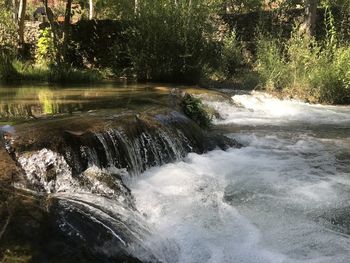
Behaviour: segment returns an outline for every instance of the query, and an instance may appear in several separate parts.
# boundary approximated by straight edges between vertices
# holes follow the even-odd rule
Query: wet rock
[[[169,111],[158,111],[153,113],[127,113],[122,115],[102,117],[92,114],[76,117],[40,121],[15,126],[16,132],[9,135],[4,143],[10,144],[17,162],[12,161],[16,167],[18,163],[28,183],[25,188],[32,190],[36,193],[24,207],[22,199],[19,206],[26,215],[22,218],[16,216],[10,225],[9,231],[6,235],[12,235],[11,243],[6,243],[2,247],[7,248],[13,245],[29,248],[23,254],[29,255],[34,262],[57,262],[61,261],[78,262],[139,262],[139,259],[146,262],[159,262],[163,256],[152,250],[157,246],[147,239],[151,231],[142,215],[136,210],[133,196],[122,180],[126,177],[139,174],[148,168],[181,159],[189,152],[203,153],[218,148],[239,147],[238,143],[218,133],[203,131],[199,126],[179,112]],[[21,226],[25,234],[20,236]],[[29,233],[34,233],[35,239]],[[17,224],[20,228],[14,229]]]
[[[113,169],[113,171],[107,171],[99,169],[96,167],[91,167],[86,170],[79,178],[81,185],[85,188],[89,189],[92,193],[100,195],[107,197],[116,199],[120,202],[126,207],[130,209],[136,210],[134,197],[133,197],[129,188],[124,184],[122,180],[122,176],[126,176],[128,172],[121,170]]]
[[[0,146],[0,184],[4,186],[8,186],[9,185],[14,181],[14,177],[18,174],[18,169],[15,163],[7,152],[5,148]]]
[[[79,174],[93,165],[102,168],[113,166],[119,169],[124,169],[133,174],[138,174],[150,167],[174,161],[180,159],[190,152],[203,153],[218,147],[222,149],[239,146],[237,142],[217,133],[204,131],[194,122],[178,112],[169,111],[153,114],[125,114],[120,116],[104,117],[92,116],[44,121],[34,124],[25,124],[16,127],[17,131],[14,140],[14,146],[17,154],[38,151],[44,148],[49,149],[64,156],[74,174]]]

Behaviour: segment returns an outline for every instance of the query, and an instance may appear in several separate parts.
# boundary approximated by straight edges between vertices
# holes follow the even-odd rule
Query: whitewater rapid
[[[222,126],[228,136],[236,139],[246,147],[239,149],[217,150],[201,155],[191,153],[184,160],[159,167],[151,168],[129,184],[136,201],[136,207],[145,217],[157,236],[169,241],[178,252],[178,256],[171,259],[167,258],[167,262],[241,262],[245,263],[276,262],[345,262],[350,262],[350,107],[312,105],[296,101],[276,99],[262,93],[232,96],[232,102],[206,101],[206,105],[212,107],[218,114],[215,123]]]

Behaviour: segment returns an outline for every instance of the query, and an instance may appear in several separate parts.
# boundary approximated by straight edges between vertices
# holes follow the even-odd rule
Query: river
[[[149,167],[138,176],[124,176],[124,182],[131,191],[138,214],[132,219],[148,226],[147,234],[142,235],[143,246],[151,249],[159,261],[168,262],[241,262],[245,263],[312,262],[349,262],[350,252],[350,107],[313,105],[291,100],[281,100],[259,92],[248,92],[227,91],[225,96],[231,98],[222,100],[203,90],[198,96],[202,98],[205,105],[215,111],[214,130],[224,133],[227,137],[236,139],[243,147],[224,150],[216,149],[202,154],[190,153],[171,162]],[[156,88],[157,92],[145,98],[145,93],[137,93],[153,107],[159,107],[160,102],[164,103],[169,100],[164,94],[159,98],[159,91],[164,93],[166,89]],[[88,104],[83,101],[65,113],[82,115],[101,108],[95,104]],[[43,111],[38,111],[40,116],[52,113],[52,107],[42,99]],[[113,210],[116,204],[96,198],[95,203]],[[139,259],[145,261],[153,259],[136,249],[132,250]],[[72,197],[65,189],[55,194],[60,198]],[[119,93],[110,89],[104,99],[112,103],[111,94]],[[104,103],[103,115],[111,111],[111,103]],[[9,121],[18,120],[18,115],[3,114]],[[77,194],[75,189],[74,200],[81,198],[81,202],[90,197]],[[126,107],[122,105],[125,96],[118,102],[124,112]],[[142,101],[137,100],[133,105],[139,105]],[[128,98],[137,98],[129,93]]]
[[[147,220],[156,227],[158,233],[173,240],[179,247],[179,254],[178,262],[331,262],[350,262],[350,107],[311,105],[294,101],[282,101],[261,93],[232,96],[233,103],[210,101],[206,103],[217,110],[222,118],[215,120],[218,129],[224,129],[229,137],[235,138],[245,146],[241,149],[219,150],[202,155],[190,154],[183,161],[153,168],[146,172],[131,187],[137,201],[137,207],[147,215]]]

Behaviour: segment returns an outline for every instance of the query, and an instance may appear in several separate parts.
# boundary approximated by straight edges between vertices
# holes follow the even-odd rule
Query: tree
[[[89,0],[89,18],[90,20],[93,19],[94,15],[94,9],[93,0]]]
[[[66,50],[67,48],[69,36],[70,35],[69,32],[71,21],[72,11],[71,13],[72,5],[72,0],[67,0],[66,3],[65,12],[65,16],[63,28],[63,44],[64,54],[61,55],[65,55]]]
[[[318,0],[306,0],[305,5],[305,18],[301,30],[310,36],[314,36],[315,34],[316,20],[317,16],[317,12]]]
[[[72,10],[72,4],[73,0],[66,0],[65,13],[65,17],[64,21],[62,34],[60,34],[60,30],[57,23],[54,20],[54,15],[51,8],[49,6],[49,0],[43,0],[44,8],[45,6],[45,11],[47,15],[53,36],[53,42],[56,54],[56,64],[60,64],[64,62],[66,58],[66,54],[68,49],[68,45],[70,34],[71,14],[72,16],[71,8]]]
[[[19,44],[22,45],[24,44],[24,36],[25,22],[25,18],[26,10],[27,0],[20,0],[18,10],[18,18],[17,22],[18,26],[18,36]]]

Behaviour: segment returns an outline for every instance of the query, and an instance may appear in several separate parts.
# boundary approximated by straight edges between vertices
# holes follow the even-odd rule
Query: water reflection
[[[167,104],[169,101],[166,99],[171,92],[172,86],[162,87],[154,85],[127,85],[103,84],[105,85],[77,87],[33,86],[0,86],[0,123],[5,122],[32,119],[58,115],[68,115],[77,112],[85,112],[104,109],[113,109],[144,110],[151,105],[153,107]]]

